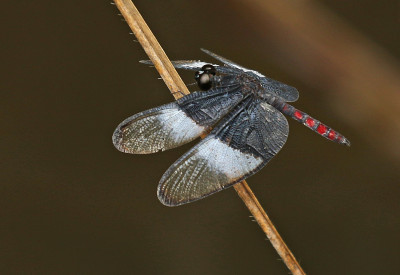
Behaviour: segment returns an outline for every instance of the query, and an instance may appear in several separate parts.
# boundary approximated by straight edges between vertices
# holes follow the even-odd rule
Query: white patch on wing
[[[184,140],[191,140],[199,136],[205,129],[204,127],[197,124],[190,118],[186,114],[186,113],[181,110],[177,109],[166,109],[161,112],[157,117],[162,126],[164,132],[169,133],[170,137],[178,144]]]
[[[237,68],[245,72],[251,72],[255,74],[260,77],[265,77],[264,75],[254,70],[248,69],[239,65],[230,63],[229,65],[233,67]]]
[[[231,147],[220,140],[215,138],[213,138],[208,140],[208,142],[203,144],[204,145],[199,148],[196,158],[201,158],[207,160],[209,167],[218,171],[226,175],[230,179],[235,179],[239,178],[248,173],[254,170],[258,166],[262,163],[262,159],[253,156],[253,155],[245,153]]]
[[[113,142],[115,147],[119,150],[123,152],[135,154],[145,154],[154,153],[163,150],[171,149],[191,141],[199,136],[206,128],[197,124],[192,119],[187,116],[185,112],[180,110],[176,103],[173,103],[145,111],[130,117],[125,120],[118,126],[113,135]]]
[[[263,163],[263,159],[242,152],[229,146],[213,136],[210,136],[183,156],[167,170],[161,179],[158,188],[158,197],[161,202],[168,206],[175,206],[190,202],[219,191],[244,178],[245,175],[249,175]]]
[[[254,70],[247,69],[246,72],[251,72],[257,75],[257,76],[264,77],[266,76]]]

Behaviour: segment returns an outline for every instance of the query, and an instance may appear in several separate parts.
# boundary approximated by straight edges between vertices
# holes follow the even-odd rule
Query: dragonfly
[[[300,95],[296,88],[267,77],[258,72],[241,66],[208,50],[201,50],[221,63],[221,65],[195,60],[172,61],[175,68],[195,71],[195,78],[200,90],[185,96],[174,102],[141,112],[126,119],[119,124],[112,136],[114,146],[121,152],[135,154],[148,154],[175,148],[194,140],[204,134],[209,134],[172,164],[162,176],[157,189],[157,197],[165,206],[177,206],[198,200],[227,188],[253,175],[265,166],[281,149],[287,140],[289,128],[285,115],[301,123],[316,133],[333,142],[350,146],[350,141],[340,133],[287,103],[296,101]],[[151,61],[141,61],[146,64],[152,64]]]

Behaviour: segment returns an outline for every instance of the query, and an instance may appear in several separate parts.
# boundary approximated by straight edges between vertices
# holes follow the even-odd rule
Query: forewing
[[[198,60],[178,60],[176,61],[171,61],[172,64],[175,68],[180,69],[195,71],[200,71],[204,65],[209,65],[207,64],[213,65],[218,73],[225,74],[230,74],[235,73],[235,71],[230,69],[231,68],[220,66],[220,65],[207,62],[205,62]],[[151,65],[153,65],[152,61],[150,60],[141,60],[140,62],[144,64]]]
[[[218,65],[205,62],[198,60],[179,60],[175,61],[172,61],[172,63],[175,68],[182,69],[190,70],[195,71],[200,71],[204,65],[210,64],[214,66],[216,69],[220,66]]]
[[[219,67],[219,65],[215,64],[208,63],[198,60],[180,60],[176,61],[171,61],[174,67],[176,68],[190,70],[195,71],[199,71],[205,65],[210,64],[214,66],[215,67]],[[150,60],[141,60],[140,63],[149,65],[153,65],[153,62]]]
[[[249,98],[242,101],[207,137],[176,161],[164,174],[158,187],[158,197],[162,203],[168,206],[176,206],[197,200],[226,188],[254,174],[269,162],[279,151],[286,141],[288,133],[288,124],[286,118],[278,111],[271,106],[265,103],[256,102]]]
[[[225,64],[231,67],[233,67],[239,69],[243,71],[247,71],[250,69],[245,68],[230,60],[216,54],[206,49],[202,48],[201,49],[202,51],[207,54]]]
[[[151,109],[132,116],[123,121],[116,129],[113,135],[113,142],[115,147],[119,150],[123,152],[135,154],[148,154],[177,147],[193,140],[205,132],[232,109],[233,107],[241,101],[243,97],[238,85],[234,86],[222,87],[211,89],[205,92],[196,92],[182,98],[175,102]]]
[[[264,75],[254,70],[249,69],[242,66],[234,62],[205,49],[201,49],[202,51],[216,59],[220,61],[226,65],[237,70],[247,73],[249,73],[255,76],[259,79],[266,91],[270,93],[278,96],[287,102],[292,102],[296,101],[299,97],[299,93],[296,88],[278,81],[267,77]]]

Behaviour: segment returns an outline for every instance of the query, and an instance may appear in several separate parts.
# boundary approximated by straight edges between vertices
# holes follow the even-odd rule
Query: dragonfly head
[[[214,66],[210,64],[206,64],[200,70],[195,73],[195,79],[200,89],[205,90],[207,90],[211,88],[212,86],[212,80],[216,73],[216,70]]]

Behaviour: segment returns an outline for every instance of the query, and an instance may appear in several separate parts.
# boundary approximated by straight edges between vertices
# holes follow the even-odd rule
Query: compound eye
[[[207,64],[203,66],[201,70],[208,74],[216,75],[214,74],[216,74],[216,70],[214,66],[210,64]]]
[[[211,88],[212,84],[211,77],[213,77],[209,74],[205,73],[200,73],[202,74],[196,74],[195,78],[198,84],[199,88],[203,90],[207,90]]]

